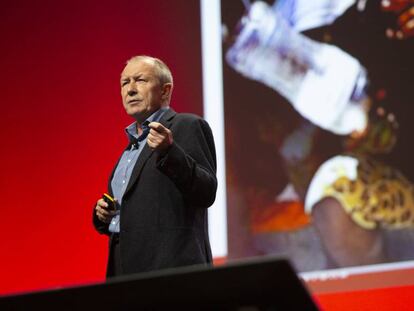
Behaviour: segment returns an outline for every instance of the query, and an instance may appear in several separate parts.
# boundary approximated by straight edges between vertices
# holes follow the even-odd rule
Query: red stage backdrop
[[[148,54],[163,58],[172,69],[176,83],[172,103],[173,109],[202,114],[199,2],[182,0],[159,1],[45,1],[37,2],[20,0],[4,2],[0,5],[0,37],[2,41],[0,52],[1,84],[0,101],[2,109],[0,127],[1,152],[0,157],[1,180],[0,185],[2,220],[0,228],[3,242],[0,259],[0,294],[103,281],[106,264],[107,239],[94,231],[91,221],[92,209],[96,201],[106,189],[108,175],[126,142],[123,128],[133,121],[124,115],[119,92],[119,77],[125,61],[135,54]]]

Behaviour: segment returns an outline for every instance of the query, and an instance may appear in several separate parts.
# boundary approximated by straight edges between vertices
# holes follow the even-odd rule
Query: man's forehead
[[[141,74],[153,74],[154,72],[154,65],[150,62],[144,59],[143,60],[139,60],[130,62],[126,65],[121,74],[121,77],[125,77],[130,76]]]

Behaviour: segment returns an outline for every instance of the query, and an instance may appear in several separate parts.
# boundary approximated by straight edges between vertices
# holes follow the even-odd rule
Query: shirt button
[[[128,162],[131,162],[131,159],[128,159]]]
[[[122,182],[124,185],[126,181],[124,180]]]

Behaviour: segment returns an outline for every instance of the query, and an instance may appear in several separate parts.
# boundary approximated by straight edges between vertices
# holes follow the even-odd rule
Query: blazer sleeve
[[[157,168],[171,179],[181,192],[186,202],[191,205],[197,207],[207,208],[213,204],[215,199],[217,187],[216,168],[216,154],[213,136],[210,128],[207,122],[201,118],[189,117],[181,121],[178,126],[172,126],[171,130],[173,134],[173,143],[165,154],[157,159]]]

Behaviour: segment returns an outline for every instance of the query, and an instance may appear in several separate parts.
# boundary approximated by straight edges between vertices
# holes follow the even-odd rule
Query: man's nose
[[[127,92],[129,96],[133,96],[137,94],[137,89],[135,85],[136,84],[130,83],[127,88]]]

